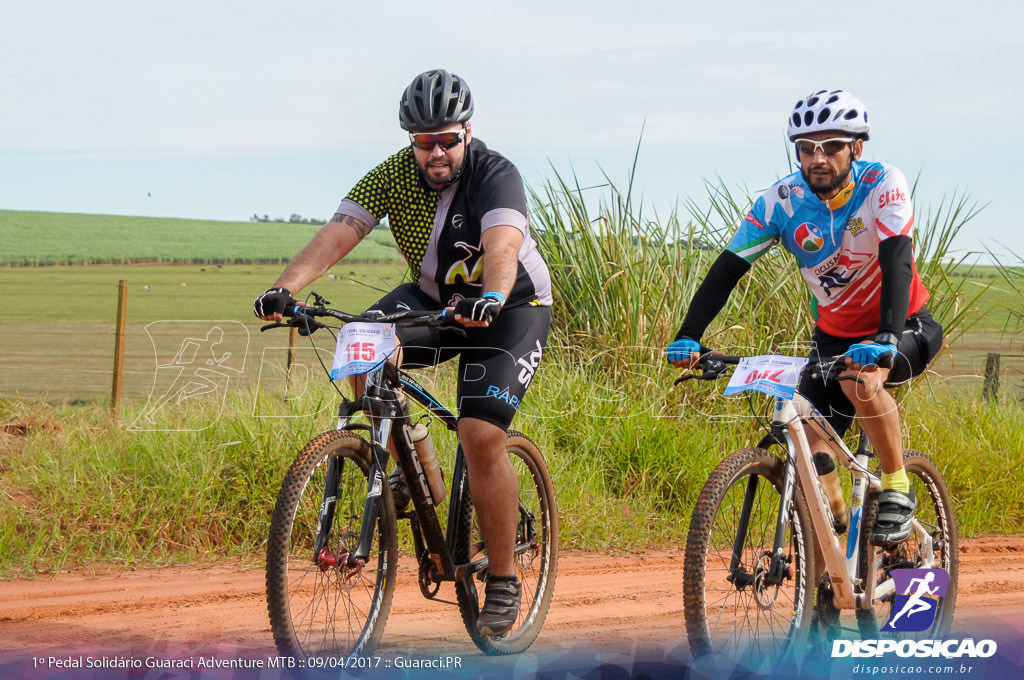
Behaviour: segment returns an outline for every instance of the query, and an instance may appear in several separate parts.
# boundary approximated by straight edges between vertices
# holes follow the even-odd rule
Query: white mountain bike
[[[868,468],[872,456],[863,433],[857,451],[852,453],[824,418],[794,389],[803,371],[824,380],[854,379],[839,376],[846,369],[840,356],[804,366],[805,360],[778,356],[744,357],[707,354],[700,361],[701,374],[687,374],[678,379],[716,380],[737,367],[726,394],[752,390],[770,393],[777,399],[767,434],[754,447],[730,453],[711,474],[699,496],[690,524],[685,553],[684,614],[689,643],[694,657],[718,652],[734,658],[779,658],[796,650],[815,633],[817,638],[906,636],[936,638],[948,631],[955,606],[958,569],[957,534],[950,494],[937,465],[925,454],[911,450],[904,451],[904,464],[919,502],[909,539],[886,550],[867,543],[876,512],[881,479]],[[898,600],[893,570],[937,568],[949,573],[948,589],[937,601],[934,619],[927,629],[911,633],[893,633],[882,630]],[[849,527],[843,544],[815,467],[807,436],[809,429],[827,443],[838,464],[853,476],[846,507],[850,509]]]

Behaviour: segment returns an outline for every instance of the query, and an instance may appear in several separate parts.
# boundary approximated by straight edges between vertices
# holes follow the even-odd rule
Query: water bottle
[[[437,461],[434,446],[428,428],[421,423],[417,423],[410,430],[410,437],[413,443],[421,467],[426,478],[432,499],[435,506],[444,502],[446,490],[442,471]]]
[[[818,452],[813,455],[813,461],[818,474],[819,480],[827,498],[833,517],[833,526],[838,534],[844,533],[848,526],[848,519],[842,489],[838,477],[834,460],[826,452]]]

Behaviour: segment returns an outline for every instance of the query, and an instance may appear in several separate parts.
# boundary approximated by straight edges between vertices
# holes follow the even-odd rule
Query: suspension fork
[[[319,562],[321,558],[321,553],[328,544],[330,535],[333,525],[338,493],[338,485],[344,469],[344,459],[332,458],[328,462],[323,491],[317,517],[316,533],[312,558],[312,562]],[[343,401],[339,407],[337,430],[344,429],[355,414],[367,408],[365,398],[352,401]]]
[[[773,544],[770,570],[765,580],[769,584],[780,585],[788,573],[785,554],[785,534],[790,521],[790,517],[797,480],[796,457],[792,440],[788,432],[783,429],[775,433],[776,438],[784,443],[786,454],[784,461],[782,487],[780,491],[780,501]]]
[[[788,434],[782,428],[773,428],[772,433],[765,437],[757,446],[764,447],[773,442],[781,444],[787,449],[787,455],[784,461],[784,470],[782,486],[780,493],[780,502],[771,554],[771,559],[768,572],[765,576],[765,583],[775,585],[781,584],[786,575],[785,542],[785,533],[788,525],[789,511],[796,484],[796,471],[791,441]],[[748,479],[738,522],[738,529],[734,542],[729,571],[735,577],[739,572],[743,549],[748,531],[754,502],[760,482],[760,475],[751,475]],[[748,574],[746,579],[736,579],[737,586],[747,585],[743,581],[751,581],[752,575]]]
[[[358,542],[349,559],[350,565],[362,565],[368,557],[372,548],[372,542],[378,519],[387,463],[390,455],[386,447],[393,424],[398,415],[397,399],[382,400],[370,397],[366,400],[368,407],[368,414],[375,425],[372,430],[373,434],[372,460],[368,476],[368,486],[362,515]],[[371,386],[368,380],[367,389],[369,393]]]
[[[312,557],[312,562],[318,562],[322,551],[327,545],[333,524],[335,507],[337,501],[338,485],[343,469],[344,461],[333,457],[328,463],[322,498],[318,512],[316,535]]]

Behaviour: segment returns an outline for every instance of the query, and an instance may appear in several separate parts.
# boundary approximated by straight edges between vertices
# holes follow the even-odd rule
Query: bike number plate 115
[[[779,355],[763,355],[741,358],[723,394],[731,395],[746,391],[758,391],[777,397],[792,398],[800,378],[801,371],[807,361],[806,359]]]
[[[336,380],[353,375],[366,373],[375,369],[395,351],[395,324],[377,324],[356,322],[347,324],[338,332],[336,349],[330,379]]]

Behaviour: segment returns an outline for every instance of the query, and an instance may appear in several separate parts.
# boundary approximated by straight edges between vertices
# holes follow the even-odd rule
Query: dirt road
[[[234,565],[204,568],[110,569],[97,575],[77,573],[44,580],[0,582],[0,661],[22,655],[117,654],[166,657],[205,654],[257,657],[275,656],[266,615],[262,570]],[[530,652],[545,653],[584,647],[597,653],[630,654],[653,648],[686,650],[681,610],[682,552],[665,551],[621,556],[569,551],[561,555],[554,601],[542,634]],[[961,547],[959,593],[954,628],[996,627],[1024,632],[1024,536],[964,540]],[[468,657],[480,656],[463,629],[456,606],[424,600],[418,592],[410,562],[403,562],[393,607],[384,637],[382,653],[430,655],[443,652]],[[439,596],[455,600],[451,586],[444,587]]]

